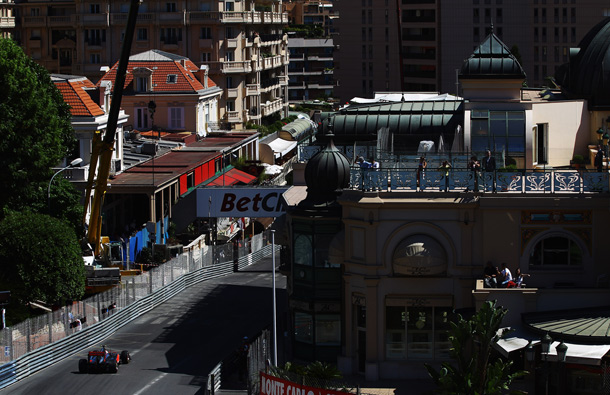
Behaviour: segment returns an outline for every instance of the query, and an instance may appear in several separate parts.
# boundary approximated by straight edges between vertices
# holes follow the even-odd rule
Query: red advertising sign
[[[261,372],[260,375],[260,395],[345,395],[349,393],[334,390],[317,388],[306,386],[279,378],[271,376]]]

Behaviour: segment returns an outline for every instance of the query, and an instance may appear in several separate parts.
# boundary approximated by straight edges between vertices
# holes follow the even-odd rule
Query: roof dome
[[[327,146],[312,157],[308,162],[305,169],[305,180],[308,187],[308,191],[316,193],[316,192],[325,193],[334,192],[340,189],[346,188],[349,184],[350,178],[350,166],[346,157],[335,147],[334,143],[330,140]]]
[[[498,79],[525,79],[526,75],[523,69],[517,60],[511,52],[506,46],[495,34],[491,33],[479,46],[467,60],[465,60],[460,72],[460,79],[485,79],[489,78]]]
[[[610,18],[606,18],[590,30],[581,41],[576,49],[570,49],[570,59],[569,63],[562,65],[556,75],[556,80],[568,98],[588,100],[589,109],[597,109],[610,108]]]

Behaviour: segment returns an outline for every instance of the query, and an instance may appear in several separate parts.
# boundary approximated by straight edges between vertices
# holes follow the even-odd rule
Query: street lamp
[[[549,370],[548,365],[548,354],[553,340],[547,332],[543,337],[541,340],[541,346],[543,355],[544,353],[545,371],[545,395],[548,395]]]
[[[602,145],[602,135],[604,134],[604,130],[603,127],[600,127],[597,131],[596,133],[598,134],[598,144],[601,145]]]
[[[565,364],[568,346],[562,342],[556,347],[558,359],[559,364],[561,369],[559,383],[559,394],[566,394],[566,375]]]
[[[68,166],[65,167],[57,171],[52,177],[49,183],[48,188],[48,192],[47,196],[48,200],[48,205],[49,215],[51,211],[50,206],[50,190],[52,182],[55,177],[56,176],[63,171],[71,167],[75,166],[79,164],[83,161],[80,157],[71,161]]]

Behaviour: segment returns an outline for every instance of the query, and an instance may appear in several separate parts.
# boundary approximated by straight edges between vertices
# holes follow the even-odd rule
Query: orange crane
[[[103,255],[101,240],[101,230],[102,222],[101,217],[103,201],[107,188],[115,142],[116,129],[126,77],[127,69],[139,7],[141,0],[131,0],[127,23],[114,85],[112,93],[111,102],[106,131],[103,138],[99,132],[94,136],[86,194],[84,211],[86,216],[88,206],[93,188],[94,188],[90,219],[87,231],[87,241],[95,249],[95,256]],[[95,177],[95,188],[93,186]]]

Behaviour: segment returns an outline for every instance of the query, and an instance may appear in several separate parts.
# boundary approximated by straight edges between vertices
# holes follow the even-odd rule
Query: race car
[[[106,346],[102,346],[101,350],[95,350],[89,351],[87,359],[79,359],[79,373],[117,373],[120,364],[128,364],[132,358],[127,350],[122,350],[120,354],[107,349]]]

